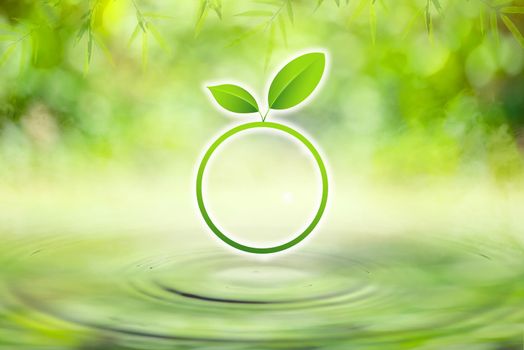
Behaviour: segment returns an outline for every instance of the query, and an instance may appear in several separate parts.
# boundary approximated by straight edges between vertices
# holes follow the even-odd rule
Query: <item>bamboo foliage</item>
[[[84,46],[84,70],[87,74],[95,52],[100,51],[109,63],[113,61],[112,48],[107,45],[104,35],[103,20],[107,8],[114,1],[123,1],[130,10],[135,12],[136,23],[133,30],[129,33],[128,46],[137,40],[141,41],[141,64],[146,69],[149,55],[149,46],[153,42],[168,54],[172,47],[157,26],[156,21],[174,19],[169,13],[146,12],[140,0],[91,0],[79,5],[74,5],[66,1],[50,1],[34,2],[27,10],[28,15],[22,18],[6,16],[7,21],[0,22],[0,66],[5,64],[18,55],[20,70],[30,61],[35,65],[48,66],[55,64],[53,57],[63,50],[62,38],[68,35],[64,30],[64,22],[69,21],[75,12],[82,11],[77,20],[76,32],[73,36],[76,43]],[[353,21],[367,12],[370,36],[373,43],[380,39],[377,29],[377,24],[388,19],[378,17],[377,6],[385,7],[385,2],[372,0],[317,1],[312,4],[295,0],[256,0],[245,3],[246,10],[228,14],[230,18],[246,18],[249,23],[240,35],[230,40],[230,45],[235,45],[257,33],[262,33],[266,38],[265,61],[267,66],[275,48],[281,45],[285,47],[289,42],[289,33],[293,31],[297,20],[308,14],[314,19],[321,7],[326,10],[347,13],[347,24],[350,29]],[[500,39],[501,27],[524,48],[524,37],[519,22],[524,14],[524,6],[513,0],[476,0],[479,4],[478,22],[477,26],[481,35],[489,34],[497,43]],[[194,26],[194,37],[200,36],[206,29],[206,23],[211,13],[219,19],[224,19],[224,8],[222,0],[199,0],[195,7],[196,19]],[[443,4],[441,0],[426,0],[422,11],[424,24],[430,38],[436,29],[435,19],[457,9],[451,1]],[[42,43],[53,43],[49,53],[42,47]],[[415,16],[410,26],[422,19]],[[224,27],[229,24],[223,21]]]

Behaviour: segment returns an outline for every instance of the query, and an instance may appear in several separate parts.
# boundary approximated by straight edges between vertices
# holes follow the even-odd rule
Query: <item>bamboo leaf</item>
[[[114,65],[114,61],[112,55],[110,51],[103,41],[96,35],[94,35],[94,40],[97,45],[102,51],[108,60],[112,65]]]
[[[431,32],[431,17],[429,3],[430,0],[427,0],[427,3],[425,9],[425,18],[426,28],[429,35]]]
[[[369,10],[369,20],[371,35],[372,39],[372,43],[375,44],[376,42],[376,27],[377,23],[375,5],[373,4],[371,4]]]
[[[501,12],[509,14],[524,14],[524,7],[520,7],[513,6],[509,7],[505,7],[501,9]]]
[[[20,74],[23,72],[26,67],[27,63],[27,53],[29,52],[30,46],[29,48],[29,43],[27,40],[23,40],[21,43],[21,51],[19,59],[19,70]]]
[[[504,23],[508,29],[513,35],[518,42],[519,42],[522,47],[524,47],[524,38],[522,34],[517,27],[509,17],[505,15],[502,15],[502,19]]]
[[[246,31],[232,41],[227,46],[227,47],[231,47],[238,44],[239,43],[249,37],[262,30],[266,27],[266,23],[261,23],[250,29],[251,30]]]
[[[201,31],[208,13],[208,0],[201,0],[200,3],[200,7],[198,12],[197,21],[195,27],[195,37],[198,36]]]
[[[491,5],[497,7],[504,5],[506,5],[514,2],[514,0],[493,0]]]
[[[287,3],[286,4],[288,16],[291,23],[294,23],[294,13],[293,6],[291,2],[291,0],[286,0]]]
[[[79,30],[76,36],[76,41],[77,43],[82,39],[85,34],[89,29],[90,22],[88,21],[84,21]]]
[[[128,42],[127,46],[129,47],[136,39],[138,35],[141,30],[141,28],[139,24],[137,24],[133,32],[128,41]]]
[[[147,23],[147,27],[153,36],[153,37],[158,44],[165,52],[169,52],[171,50],[170,49],[166,41],[161,34],[157,29],[152,23]]]
[[[142,33],[142,65],[143,69],[146,69],[148,64],[148,56],[149,44],[148,42],[149,40],[147,31],[143,32]]]
[[[484,7],[481,7],[479,13],[479,17],[480,31],[483,36],[485,35],[485,12]]]
[[[15,44],[12,44],[7,47],[7,48],[2,54],[0,57],[0,67],[4,65],[9,59],[13,54],[15,50],[16,46]]]
[[[222,19],[222,5],[221,0],[211,0],[210,6],[215,12],[219,18],[220,19]]]
[[[490,15],[490,23],[492,35],[493,35],[496,43],[500,43],[498,42],[500,41],[499,34],[497,13],[493,11]]]
[[[432,3],[436,10],[440,12],[442,9],[442,7],[440,3],[440,0],[431,0]]]
[[[91,61],[93,48],[93,35],[91,31],[90,30],[88,34],[87,47],[86,53],[87,55],[86,60],[88,67]]]

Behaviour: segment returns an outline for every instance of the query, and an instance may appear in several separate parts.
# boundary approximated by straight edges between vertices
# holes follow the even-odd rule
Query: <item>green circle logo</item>
[[[296,130],[288,126],[282,124],[271,122],[253,122],[237,126],[229,130],[216,139],[207,150],[198,168],[196,187],[196,193],[198,206],[204,220],[213,233],[224,242],[232,247],[249,253],[264,254],[273,253],[285,250],[294,246],[306,238],[312,232],[319,222],[325,210],[328,196],[328,178],[326,168],[322,159],[319,153],[312,143],[303,135]],[[314,217],[304,231],[294,238],[287,242],[276,246],[262,248],[258,247],[254,247],[242,244],[230,238],[218,228],[211,218],[206,208],[202,189],[203,185],[203,180],[206,167],[211,157],[218,147],[225,141],[234,135],[246,130],[255,128],[267,128],[281,131],[291,136],[295,139],[299,141],[308,149],[315,160],[320,172],[322,181],[322,192],[320,204]]]
[[[222,84],[207,86],[218,105],[230,112],[244,114],[258,113],[261,118],[261,122],[251,122],[237,126],[224,133],[207,149],[198,169],[196,184],[196,193],[198,206],[205,222],[215,235],[228,245],[245,252],[260,254],[276,253],[292,247],[304,240],[317,226],[326,208],[328,195],[328,177],[324,163],[319,153],[312,143],[302,134],[296,130],[283,124],[265,121],[270,110],[285,110],[296,106],[308,98],[313,92],[322,79],[326,63],[326,54],[322,52],[309,52],[294,58],[282,67],[274,77],[269,88],[267,102],[268,108],[265,114],[261,112],[256,99],[251,93],[242,87],[235,84]],[[288,242],[278,245],[264,248],[245,245],[232,239],[218,228],[211,218],[206,208],[202,187],[205,170],[210,158],[218,147],[229,138],[238,133],[255,128],[265,128],[277,130],[285,133],[297,140],[306,147],[314,158],[321,174],[322,184],[322,194],[320,204],[316,213],[304,231]]]

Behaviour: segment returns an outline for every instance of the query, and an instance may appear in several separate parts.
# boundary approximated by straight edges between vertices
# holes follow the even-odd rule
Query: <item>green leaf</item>
[[[220,106],[231,112],[240,113],[251,113],[259,111],[258,105],[254,97],[245,89],[239,86],[231,84],[221,84],[223,85],[209,86],[208,88]]]
[[[210,5],[210,6],[215,12],[219,18],[220,19],[222,19],[222,4],[221,0],[214,0]]]
[[[197,37],[202,29],[203,26],[205,22],[208,12],[208,0],[201,0],[197,16],[197,21],[195,27],[195,37]]]
[[[95,35],[93,35],[93,38],[98,47],[100,48],[110,63],[110,64],[114,65],[114,61],[110,51],[103,41],[99,36]]]
[[[127,45],[128,47],[131,46],[133,42],[134,42],[141,30],[141,28],[139,24],[137,24],[133,32],[128,41]]]
[[[504,13],[517,14],[524,14],[524,5],[523,7],[519,7],[512,6],[508,7],[505,7],[500,10]]]
[[[293,24],[294,22],[294,15],[293,6],[291,2],[291,0],[287,0],[287,4],[286,4],[288,16],[291,23]]]
[[[79,42],[82,38],[86,32],[89,28],[90,23],[89,21],[85,21],[81,26],[77,33],[76,38],[76,42]]]
[[[290,62],[279,71],[273,80],[270,87],[268,97],[269,107],[273,109],[285,109],[290,108],[298,104],[307,98],[313,91],[319,83],[324,71],[325,65],[325,53],[314,52],[305,54],[296,58]]]
[[[86,60],[88,67],[90,63],[92,58],[93,46],[93,33],[90,31],[89,30],[88,37],[86,55],[87,55]]]
[[[373,44],[377,43],[376,42],[376,34],[377,20],[376,16],[375,5],[373,4],[371,4],[369,8],[369,19],[370,29],[372,41]]]
[[[483,36],[485,35],[485,11],[483,7],[481,7],[479,11],[479,15],[480,31]]]
[[[160,47],[162,49],[167,53],[171,50],[169,46],[164,38],[154,25],[151,23],[147,23],[147,27]]]
[[[262,31],[267,27],[267,23],[263,22],[244,32],[239,36],[232,40],[227,47],[232,47],[238,44],[249,37],[254,35],[255,34]]]
[[[0,66],[1,66],[10,58],[14,51],[16,47],[16,46],[12,44],[4,51],[0,57]]]
[[[496,43],[498,44],[500,40],[499,34],[498,23],[497,13],[496,12],[492,12],[490,15],[490,23],[492,35],[494,36],[495,40]]]
[[[425,9],[425,19],[426,27],[428,34],[431,34],[431,29],[432,21],[431,17],[429,4],[429,0],[427,0],[427,3]]]
[[[502,15],[502,19],[504,23],[508,29],[513,35],[518,42],[519,42],[522,47],[524,47],[524,37],[517,27],[510,18],[504,15]]]
[[[432,3],[436,10],[440,12],[442,9],[442,7],[440,3],[440,0],[431,0]]]
[[[149,44],[149,40],[148,33],[147,31],[143,31],[142,34],[142,68],[145,70],[147,67],[148,63],[148,59],[149,55],[148,56]]]

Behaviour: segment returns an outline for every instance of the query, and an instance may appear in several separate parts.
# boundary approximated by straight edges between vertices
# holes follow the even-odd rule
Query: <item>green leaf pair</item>
[[[294,59],[287,64],[277,73],[270,86],[268,96],[268,103],[269,109],[280,110],[287,109],[295,106],[302,102],[312,93],[319,83],[322,77],[325,67],[325,54],[320,52],[312,52],[300,56]],[[229,111],[237,113],[260,113],[260,109],[255,98],[245,89],[239,86],[232,84],[222,84],[208,87],[218,104]],[[261,118],[265,121],[265,116]]]

